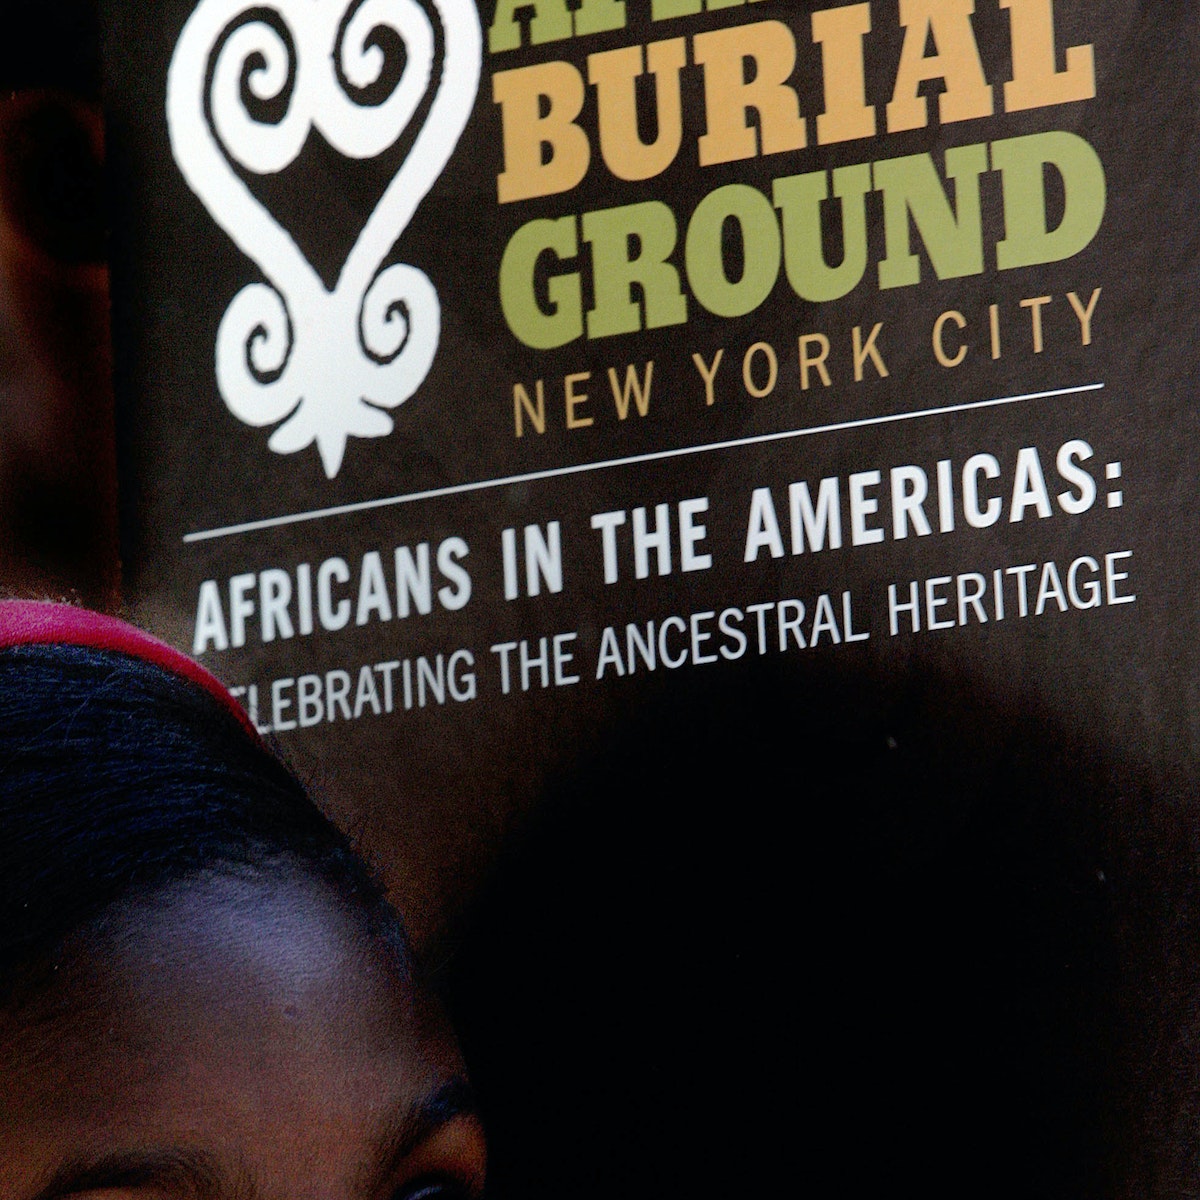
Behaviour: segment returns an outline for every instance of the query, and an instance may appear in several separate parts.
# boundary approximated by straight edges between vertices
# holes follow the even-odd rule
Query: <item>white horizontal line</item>
[[[387,507],[583,473],[841,431],[1100,390],[1104,384],[1091,384],[827,424],[748,437],[495,478],[326,508],[189,533],[182,540],[188,544]]]

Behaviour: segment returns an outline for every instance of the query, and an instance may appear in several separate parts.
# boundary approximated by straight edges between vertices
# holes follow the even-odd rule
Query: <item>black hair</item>
[[[38,989],[68,939],[117,902],[145,897],[172,884],[221,870],[309,873],[364,916],[370,933],[380,939],[406,973],[412,964],[401,921],[387,902],[381,885],[341,831],[322,813],[290,770],[239,723],[234,714],[194,684],[160,667],[123,654],[64,646],[32,646],[0,651],[0,1008],[15,1006]]]

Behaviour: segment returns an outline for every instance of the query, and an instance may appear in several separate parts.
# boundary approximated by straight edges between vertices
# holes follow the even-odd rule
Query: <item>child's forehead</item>
[[[460,1072],[456,1051],[431,1015],[431,1007],[366,932],[364,923],[322,884],[300,876],[272,879],[213,876],[175,886],[147,901],[111,909],[70,959],[52,1009],[30,1027],[21,1049],[9,1040],[10,1063],[0,1065],[21,1083],[0,1095],[0,1148],[9,1129],[65,1151],[101,1142],[206,1147],[235,1160],[246,1155],[304,1154],[341,1162],[373,1143],[382,1112],[412,1104]]]
[[[93,942],[90,971],[108,975],[109,988],[130,990],[142,1005],[172,1007],[193,1002],[220,1006],[242,1004],[251,1012],[271,1012],[284,995],[312,1006],[354,1003],[364,1019],[381,1011],[401,1016],[411,1012],[415,995],[396,956],[373,935],[363,913],[306,870],[304,869],[215,871],[174,883],[150,896],[113,906],[88,930],[83,940]]]
[[[304,872],[220,872],[181,881],[144,898],[112,906],[67,946],[55,1005],[61,1030],[79,1029],[80,1049],[109,1054],[135,1047],[148,1059],[151,1051],[168,1068],[190,1054],[208,1063],[252,1044],[257,1063],[277,1055],[297,1065],[321,1052],[366,1056],[416,1052],[426,1039],[428,1001],[415,990],[402,963],[371,932],[367,921],[322,881]],[[97,1044],[83,1042],[98,1025],[105,1031]]]

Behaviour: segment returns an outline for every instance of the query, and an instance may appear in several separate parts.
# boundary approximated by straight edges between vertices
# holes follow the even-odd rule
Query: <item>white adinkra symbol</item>
[[[449,159],[473,109],[481,68],[481,32],[474,0],[432,0],[444,34],[443,65],[436,93],[411,149],[366,222],[330,291],[287,232],[254,195],[232,164],[258,176],[280,172],[296,159],[313,128],[337,151],[351,159],[373,159],[397,143],[429,90],[435,59],[435,35],[429,15],[413,0],[202,0],[183,28],[168,72],[167,115],[173,155],[185,179],[214,219],[266,278],[244,286],[233,298],[220,324],[215,351],[217,384],[228,408],[241,422],[258,427],[277,425],[267,444],[278,453],[294,453],[315,442],[328,478],[339,473],[348,437],[383,437],[394,427],[387,412],[413,395],[432,367],[441,331],[437,292],[424,272],[403,263],[381,266]],[[380,82],[388,65],[377,35],[381,28],[393,31],[403,42],[404,62],[398,82],[382,104],[358,103],[342,82],[360,91]],[[271,120],[255,118],[245,92],[270,109]]]

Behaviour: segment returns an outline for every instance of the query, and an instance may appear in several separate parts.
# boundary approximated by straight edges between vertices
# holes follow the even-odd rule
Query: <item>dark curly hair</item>
[[[182,880],[224,871],[307,874],[329,886],[366,920],[368,931],[389,947],[407,976],[413,963],[400,919],[386,901],[382,887],[345,836],[317,807],[295,776],[219,702],[196,685],[160,667],[122,653],[53,645],[17,647],[0,652],[0,1008],[17,1006],[44,983],[68,939],[117,902],[145,897]]]

